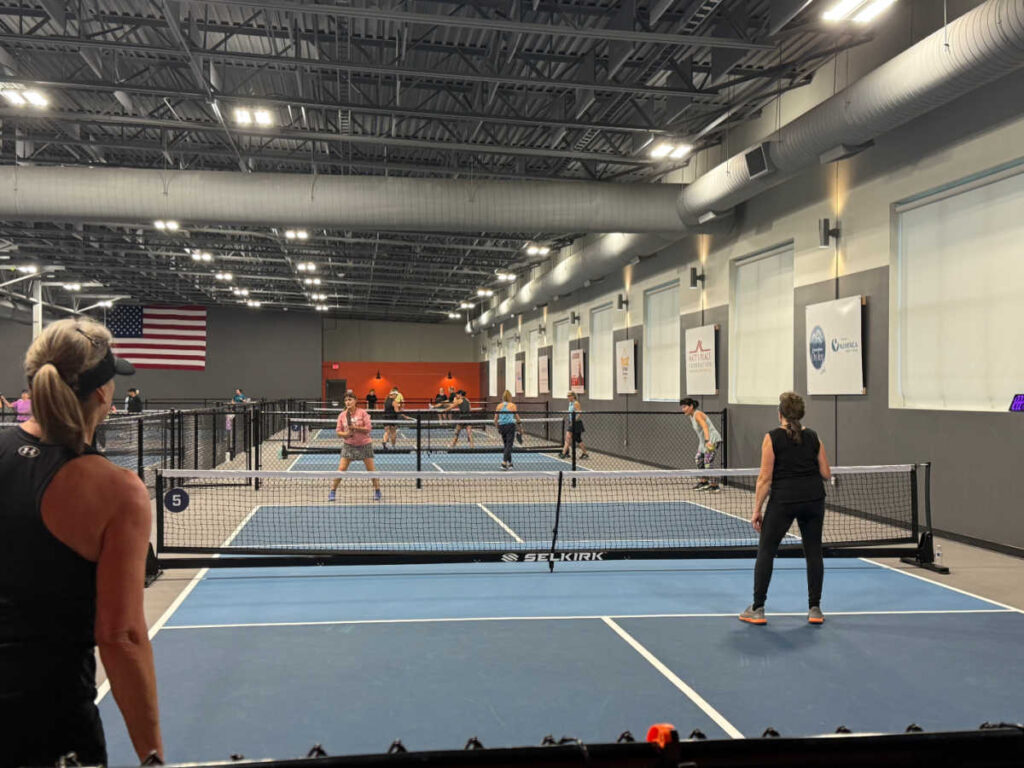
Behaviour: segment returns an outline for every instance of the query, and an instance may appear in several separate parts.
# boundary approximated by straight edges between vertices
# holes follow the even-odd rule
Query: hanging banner
[[[515,394],[520,395],[524,393],[524,368],[525,362],[518,360],[515,363]]]
[[[550,394],[550,381],[549,356],[541,354],[538,358],[538,394]]]
[[[637,392],[636,383],[635,340],[627,339],[618,341],[615,346],[616,368],[616,385],[618,394],[632,394]]]
[[[806,306],[806,345],[807,391],[809,395],[866,395],[863,378],[862,311],[863,299],[860,295],[832,301]]]
[[[716,361],[716,338],[718,327],[714,324],[685,330],[686,395],[718,395]]]
[[[584,359],[584,354],[582,349],[574,349],[570,351],[570,391],[578,394],[585,392]]]

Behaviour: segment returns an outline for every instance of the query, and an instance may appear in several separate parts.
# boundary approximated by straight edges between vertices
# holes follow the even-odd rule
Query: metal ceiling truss
[[[781,92],[805,84],[827,58],[866,39],[847,29],[823,29],[802,11],[807,3],[746,0],[492,0],[468,3],[422,0],[412,10],[402,1],[309,4],[300,0],[154,0],[145,4],[123,0],[30,0],[21,6],[0,8],[0,62],[6,83],[45,90],[52,104],[36,113],[13,107],[0,107],[0,162],[145,168],[522,180],[655,182],[687,161],[651,161],[645,147],[660,136],[687,138],[699,148],[718,144],[732,126],[752,117]],[[569,242],[568,233],[488,233],[452,234],[313,232],[300,245],[283,239],[277,221],[260,230],[190,227],[175,235],[121,224],[0,222],[0,235],[18,249],[0,257],[60,260],[70,281],[93,280],[142,302],[243,303],[230,289],[244,287],[270,307],[311,310],[314,303],[328,303],[334,315],[437,321],[485,286],[500,291],[495,272],[509,269],[527,277],[522,247],[529,241]],[[231,116],[237,107],[268,109],[276,119],[271,127],[239,126]],[[316,262],[322,286],[306,286],[296,263]],[[193,262],[185,247],[211,253],[210,263]],[[60,302],[63,288],[48,286],[49,300]],[[231,270],[231,284],[214,278]]]

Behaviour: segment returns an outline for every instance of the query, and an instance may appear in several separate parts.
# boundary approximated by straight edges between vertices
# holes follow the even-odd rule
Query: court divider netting
[[[440,562],[556,562],[644,558],[739,558],[756,556],[758,536],[749,523],[758,469],[577,472],[360,473],[163,470],[157,474],[157,552],[160,567],[238,567],[308,564],[386,564]],[[931,530],[927,506],[930,465],[909,464],[833,468],[833,480],[822,484],[827,494],[823,544],[827,557],[906,556],[920,566],[931,562]],[[796,525],[783,540],[779,556],[799,556],[803,553]],[[919,511],[922,483],[926,502],[923,522]],[[374,499],[374,479],[380,484],[381,500]],[[328,495],[334,482],[338,485],[333,502]]]

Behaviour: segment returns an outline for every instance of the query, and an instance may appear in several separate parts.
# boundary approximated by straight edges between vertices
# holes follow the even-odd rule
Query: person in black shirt
[[[133,387],[128,390],[125,402],[126,411],[130,414],[138,414],[143,412],[143,401],[138,389]]]
[[[773,561],[782,540],[795,520],[799,527],[807,568],[809,623],[820,624],[824,622],[820,604],[824,571],[822,548],[825,490],[823,481],[831,479],[831,471],[824,446],[814,431],[800,425],[805,412],[804,400],[792,391],[780,395],[779,416],[780,427],[766,434],[762,442],[760,471],[756,485],[754,509],[751,518],[752,527],[761,534],[755,568],[753,603],[739,615],[740,620],[754,624],[766,624],[764,606],[773,569]]]
[[[460,389],[455,395],[454,401],[444,410],[448,411],[452,411],[456,421],[455,429],[452,443],[450,447],[455,448],[460,434],[464,428],[467,433],[470,448],[474,447],[473,430],[472,424],[458,422],[468,422],[472,419],[471,403],[465,391]]]
[[[151,517],[148,490],[134,473],[109,462],[91,447],[96,430],[111,408],[115,374],[132,374],[132,366],[112,355],[110,331],[89,319],[66,319],[49,325],[29,348],[24,365],[32,393],[33,419],[0,435],[0,641],[0,721],[4,735],[0,744],[0,766],[51,765],[72,750],[83,765],[106,764],[106,745],[95,698],[96,646],[139,759],[153,754],[163,759],[153,658],[143,607],[144,576]]]
[[[378,398],[375,392],[375,388],[371,388],[366,396],[367,411],[375,410],[377,406]]]

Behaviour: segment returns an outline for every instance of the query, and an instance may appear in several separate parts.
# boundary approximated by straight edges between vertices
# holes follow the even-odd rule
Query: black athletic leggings
[[[824,499],[812,501],[787,503],[774,503],[770,498],[763,519],[755,570],[753,607],[757,608],[764,605],[773,571],[773,562],[781,542],[795,519],[799,527],[806,561],[809,608],[820,605],[824,571],[822,548],[822,534],[824,515]]]
[[[106,765],[107,761],[105,738],[98,710],[91,700],[67,705],[52,701],[8,706],[0,704],[0,715],[7,735],[0,746],[0,768],[28,765],[53,765],[68,752],[75,752],[82,765]]]
[[[516,432],[516,424],[500,424],[498,428],[503,441],[503,461],[507,463],[511,463],[513,446]]]

